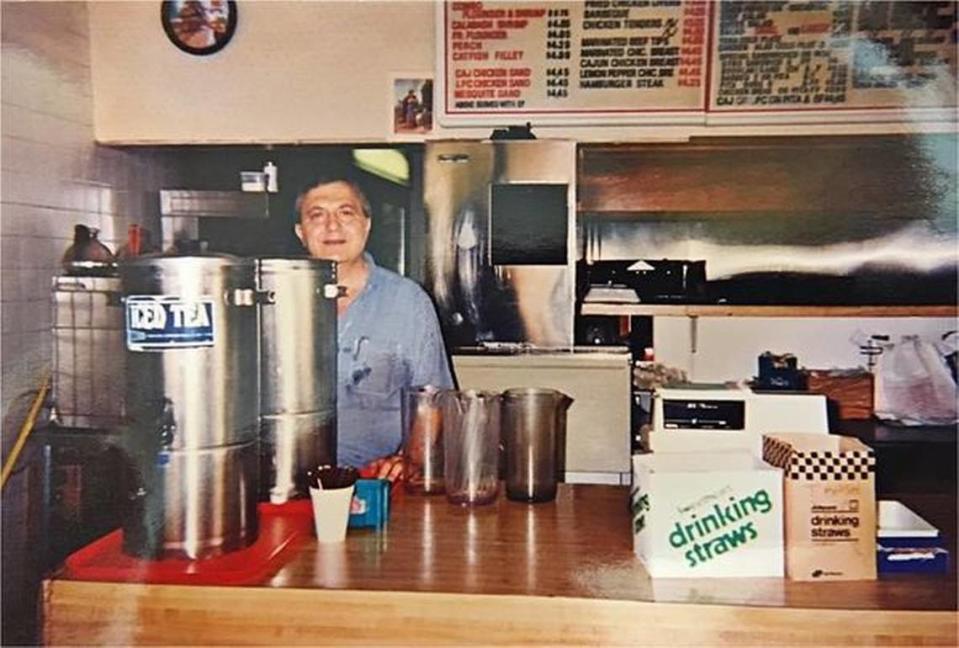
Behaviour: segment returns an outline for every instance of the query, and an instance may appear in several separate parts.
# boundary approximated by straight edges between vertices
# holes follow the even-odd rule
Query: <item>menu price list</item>
[[[583,2],[452,2],[444,4],[446,115],[629,112],[638,114],[666,110],[702,112],[705,99],[705,49],[709,8],[706,0],[587,0]]]
[[[731,111],[927,107],[955,106],[956,87],[956,2],[858,1],[845,0],[809,1],[722,1],[717,6],[713,57],[716,67],[710,94],[710,111]]]

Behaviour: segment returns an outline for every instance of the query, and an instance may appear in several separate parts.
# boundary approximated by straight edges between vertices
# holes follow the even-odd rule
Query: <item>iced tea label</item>
[[[215,342],[214,319],[214,300],[208,296],[197,299],[184,299],[175,296],[133,295],[125,298],[125,335],[127,348],[132,351],[153,351],[174,348],[185,348],[213,346]]]

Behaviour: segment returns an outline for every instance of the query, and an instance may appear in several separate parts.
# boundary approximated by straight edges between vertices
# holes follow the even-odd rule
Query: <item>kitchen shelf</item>
[[[714,317],[955,317],[959,311],[957,305],[878,305],[868,306],[762,305],[632,304],[596,302],[589,302],[582,305],[581,315],[635,316]]]

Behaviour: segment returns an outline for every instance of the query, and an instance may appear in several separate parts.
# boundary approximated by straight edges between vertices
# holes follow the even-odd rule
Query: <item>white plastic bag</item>
[[[948,425],[957,423],[957,386],[942,355],[933,343],[921,340],[918,335],[902,336],[898,344],[891,345],[880,357],[876,370],[875,414],[880,419],[897,421],[906,425]]]

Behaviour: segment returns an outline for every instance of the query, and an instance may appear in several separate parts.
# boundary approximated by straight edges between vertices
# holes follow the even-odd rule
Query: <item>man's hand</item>
[[[373,478],[386,479],[392,483],[400,482],[403,478],[403,457],[400,453],[379,458],[369,463],[361,469],[360,473],[367,478]]]

